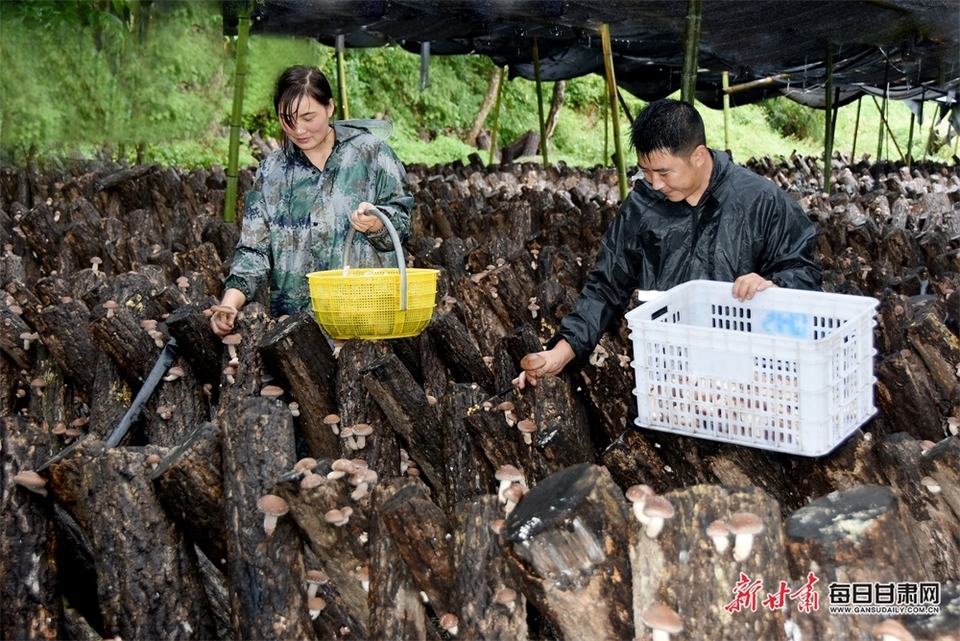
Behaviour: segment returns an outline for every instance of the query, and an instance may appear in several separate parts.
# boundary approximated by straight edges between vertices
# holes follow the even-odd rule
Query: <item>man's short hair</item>
[[[685,102],[669,99],[662,99],[650,103],[638,114],[632,126],[631,139],[632,144],[639,156],[645,157],[655,152],[665,152],[678,156],[688,156],[700,145],[706,145],[704,126],[701,116],[693,106]]]

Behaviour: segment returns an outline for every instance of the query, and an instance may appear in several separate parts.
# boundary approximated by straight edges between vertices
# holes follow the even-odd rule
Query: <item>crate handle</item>
[[[375,207],[370,207],[362,213],[378,217],[387,229],[393,242],[396,255],[397,255],[401,289],[400,304],[400,311],[406,311],[407,303],[407,283],[405,261],[401,244],[398,234],[390,219]],[[352,244],[356,230],[351,225],[348,232],[344,249],[343,258],[343,264],[345,273],[349,268],[349,260],[350,248]]]

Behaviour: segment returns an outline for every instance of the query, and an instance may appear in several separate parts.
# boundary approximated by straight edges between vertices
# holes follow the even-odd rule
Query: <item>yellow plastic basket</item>
[[[366,212],[378,216],[390,232],[398,258],[399,268],[375,268],[351,267],[307,273],[313,312],[318,322],[332,339],[384,339],[416,336],[424,330],[432,317],[436,301],[438,269],[406,269],[399,237],[389,219],[377,210],[371,209]],[[349,265],[349,250],[355,233],[352,227],[348,234],[344,251],[344,265]]]

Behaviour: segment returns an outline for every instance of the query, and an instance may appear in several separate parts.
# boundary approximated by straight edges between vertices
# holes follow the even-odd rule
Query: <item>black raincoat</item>
[[[621,318],[635,289],[663,291],[687,281],[699,279],[733,282],[737,277],[754,272],[782,287],[819,291],[823,274],[814,257],[816,228],[796,201],[772,182],[732,162],[726,153],[711,150],[714,165],[709,185],[697,207],[683,202],[672,202],[639,178],[603,237],[596,260],[574,309],[562,319],[557,338],[565,338],[581,362],[588,357],[603,333]]]

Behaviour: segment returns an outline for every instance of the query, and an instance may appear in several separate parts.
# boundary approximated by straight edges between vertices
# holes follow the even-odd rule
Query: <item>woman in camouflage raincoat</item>
[[[222,336],[232,331],[237,310],[269,279],[271,313],[276,317],[311,308],[306,273],[341,267],[344,247],[350,226],[357,230],[350,252],[351,264],[360,266],[397,267],[397,259],[391,237],[380,219],[364,212],[373,206],[389,218],[402,241],[408,235],[413,199],[407,188],[404,166],[384,140],[393,129],[387,121],[331,121],[335,109],[329,82],[317,67],[295,66],[284,71],[278,82],[273,102],[285,135],[284,147],[262,160],[252,189],[246,194],[241,234],[221,302],[210,322],[215,333]]]

